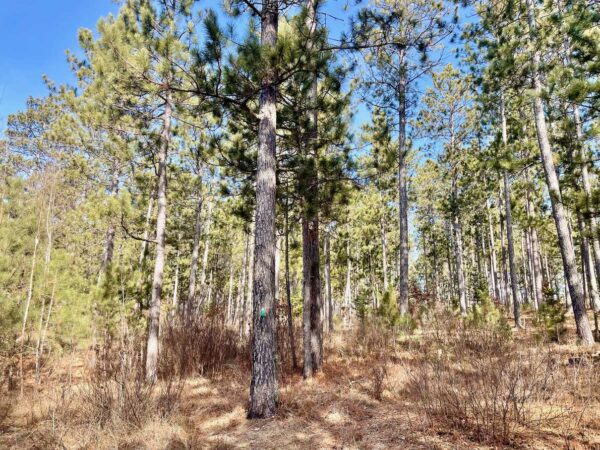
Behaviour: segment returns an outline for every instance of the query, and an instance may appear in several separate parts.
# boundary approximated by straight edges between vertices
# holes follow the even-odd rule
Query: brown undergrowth
[[[115,357],[110,371],[90,374],[78,353],[77,372],[70,385],[58,375],[41,387],[28,390],[23,398],[13,395],[2,397],[4,417],[0,431],[0,448],[178,449],[193,448],[322,448],[483,449],[501,448],[544,449],[585,449],[600,445],[600,382],[594,356],[572,345],[538,345],[527,330],[513,332],[470,325],[452,315],[431,315],[422,322],[427,332],[403,337],[384,327],[369,325],[340,330],[326,337],[326,360],[322,372],[308,382],[289,366],[289,353],[279,355],[284,368],[280,382],[280,408],[277,418],[253,422],[245,419],[249,374],[245,344],[237,344],[230,354],[197,359],[186,370],[176,369],[175,357],[165,359],[173,367],[161,366],[161,381],[150,387],[141,381],[140,360],[122,361]],[[66,363],[56,360],[53,369],[55,373],[66,370]]]

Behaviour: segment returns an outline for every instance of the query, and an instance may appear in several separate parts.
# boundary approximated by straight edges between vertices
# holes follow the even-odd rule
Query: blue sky
[[[23,108],[28,97],[45,95],[47,91],[42,79],[43,74],[59,83],[72,80],[65,54],[66,49],[78,50],[77,30],[82,27],[94,28],[98,19],[112,11],[116,11],[117,5],[111,0],[0,0],[0,131],[4,128],[7,115]]]

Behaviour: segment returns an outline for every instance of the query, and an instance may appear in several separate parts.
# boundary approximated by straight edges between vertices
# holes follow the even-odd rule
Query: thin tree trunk
[[[398,200],[399,212],[399,267],[398,302],[400,314],[407,314],[409,305],[409,286],[408,282],[409,266],[408,225],[408,205],[406,155],[407,151],[406,146],[406,113],[407,105],[406,101],[407,81],[407,70],[404,61],[404,50],[401,50],[399,57],[400,64],[399,71],[399,79],[397,91],[398,101],[399,126],[398,145],[398,186],[399,196]]]
[[[288,330],[290,350],[292,357],[292,363],[293,369],[298,369],[298,363],[296,355],[296,349],[294,333],[293,319],[291,297],[290,271],[289,262],[289,233],[288,210],[286,205],[285,214],[285,262],[286,292],[287,314]]]
[[[583,288],[581,276],[577,268],[575,254],[571,241],[558,178],[556,173],[552,150],[550,145],[542,100],[542,83],[539,71],[540,61],[540,55],[538,50],[534,48],[532,56],[533,65],[532,72],[535,94],[533,102],[534,115],[539,146],[551,202],[554,219],[556,226],[560,249],[572,303],[578,334],[584,345],[593,345],[594,339],[589,321],[585,311]],[[537,27],[533,0],[526,0],[530,38],[534,44],[537,37]]]
[[[346,246],[347,258],[346,277],[344,293],[344,307],[345,311],[344,318],[345,322],[348,323],[350,319],[350,313],[352,305],[352,290],[351,286],[352,272],[352,266],[350,244],[349,237]]]
[[[526,199],[526,212],[529,223],[528,228],[530,241],[529,242],[529,256],[531,267],[533,291],[535,301],[534,304],[535,309],[537,310],[544,300],[543,291],[543,280],[540,255],[539,252],[539,246],[535,224],[531,224],[535,219],[535,215],[530,196],[529,171],[526,171],[526,180],[527,184]]]
[[[494,230],[491,211],[491,207],[489,199],[486,202],[488,222],[489,237],[490,267],[490,272],[493,292],[496,297],[499,301],[501,297],[499,288],[498,277],[497,260],[495,247],[495,243]]]
[[[46,245],[44,261],[44,282],[47,287],[48,281],[48,276],[51,258],[53,240],[52,217],[52,213],[54,201],[54,189],[53,180],[51,179],[51,184],[48,205],[46,213]],[[41,358],[42,338],[45,308],[46,304],[44,296],[42,294],[41,299],[42,303],[38,331],[35,360],[36,374],[36,381],[38,385],[41,380]]]
[[[196,306],[196,291],[198,262],[199,256],[200,240],[202,232],[202,224],[201,215],[204,198],[202,196],[201,190],[199,190],[198,195],[199,195],[196,207],[194,234],[194,238],[191,257],[187,304],[187,314],[189,320]]]
[[[204,250],[203,251],[202,265],[200,279],[200,285],[203,286],[206,284],[206,274],[208,265],[208,261],[210,245],[210,231],[212,222],[213,208],[213,203],[209,199],[208,205],[207,218],[205,230]]]
[[[32,261],[30,274],[27,295],[24,309],[21,333],[20,338],[20,394],[22,398],[24,392],[24,379],[23,362],[25,339],[25,334],[31,301],[32,300],[35,269],[37,252],[39,241],[39,227],[34,240],[34,248],[32,256]]]
[[[325,236],[325,244],[324,242],[325,250],[325,281],[327,297],[328,307],[328,330],[330,333],[334,331],[334,311],[332,294],[331,275],[331,261],[330,236],[328,232]]]
[[[276,160],[277,90],[276,83],[277,75],[275,67],[267,67],[261,81],[259,108],[258,158],[256,182],[256,206],[255,251],[253,287],[253,321],[254,327],[252,335],[252,376],[250,388],[250,401],[247,418],[270,418],[276,413],[278,392],[276,358],[277,351],[275,322],[276,316],[274,270],[275,261],[276,217]],[[273,51],[277,42],[279,0],[265,0],[262,5],[261,20],[261,47],[267,51]]]
[[[230,261],[230,272],[228,290],[227,303],[226,316],[225,320],[227,324],[232,322],[232,318],[233,296],[233,290],[234,268],[233,261]]]
[[[317,111],[318,75],[316,67],[312,74],[311,84],[308,95],[311,106],[308,112],[309,123],[305,151],[307,159],[312,160],[313,164],[308,165],[305,182],[306,183],[302,224],[303,252],[303,325],[304,365],[303,374],[304,378],[312,377],[315,372],[319,371],[322,364],[323,340],[322,296],[321,295],[319,241],[319,207],[318,203],[319,193],[318,160],[318,132]],[[317,16],[318,0],[307,0],[307,10],[306,25],[309,35],[307,36],[308,48],[312,51],[312,44],[317,28]]]
[[[173,289],[171,319],[174,318],[179,308],[178,298],[179,284],[179,277],[180,265],[179,261],[180,255],[179,242],[179,238],[178,240],[177,249],[175,259],[176,265],[175,269]]]
[[[240,288],[238,292],[238,297],[237,308],[235,308],[239,310],[239,327],[240,337],[243,337],[244,331],[244,325],[246,314],[247,305],[246,298],[246,292],[248,284],[247,281],[247,275],[250,241],[250,237],[249,233],[246,233],[244,256],[243,260],[242,269],[242,273],[241,277]]]
[[[514,245],[512,221],[511,194],[510,185],[507,170],[503,170],[504,197],[507,234],[507,241],[509,257],[509,266],[512,292],[513,302],[513,313],[516,328],[522,328],[521,320],[519,296],[517,281],[516,260]],[[501,110],[502,132],[503,143],[505,150],[508,150],[506,117],[504,101],[502,99]]]
[[[158,163],[157,198],[156,245],[155,263],[152,287],[152,292],[148,322],[148,333],[146,355],[146,380],[150,383],[156,382],[157,376],[159,345],[158,339],[159,335],[160,314],[165,258],[166,236],[167,202],[167,159],[171,136],[171,123],[172,107],[170,94],[167,93],[165,108],[163,115],[163,127],[161,135],[161,140],[157,157]]]
[[[452,184],[453,209],[452,216],[452,225],[454,240],[454,251],[457,281],[458,285],[459,303],[461,314],[466,314],[467,310],[466,285],[463,264],[463,251],[462,230],[458,213],[458,195],[455,177],[453,177]]]

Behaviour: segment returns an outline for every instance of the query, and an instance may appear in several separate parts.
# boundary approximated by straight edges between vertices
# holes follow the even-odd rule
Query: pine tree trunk
[[[29,311],[33,294],[34,279],[36,262],[37,251],[39,244],[39,227],[34,240],[34,247],[32,256],[32,260],[27,295],[23,314],[22,327],[20,337],[20,359],[19,363],[20,381],[20,395],[23,396],[24,392],[24,371],[23,362],[25,339],[25,335]]]
[[[175,268],[173,288],[172,298],[172,302],[171,319],[175,317],[179,308],[179,301],[178,297],[179,289],[179,275],[180,269],[179,260],[180,256],[179,241],[179,237],[178,239],[177,249],[175,259],[176,264]]]
[[[197,273],[199,256],[200,240],[202,232],[202,225],[201,214],[204,200],[200,189],[198,193],[199,197],[196,207],[195,217],[194,236],[191,258],[187,303],[186,307],[187,311],[187,318],[190,319],[196,306],[196,295]]]
[[[492,285],[492,289],[497,300],[501,299],[498,279],[497,259],[496,254],[495,245],[494,228],[492,218],[490,200],[489,202],[489,198],[486,202],[488,222],[489,242],[490,266],[490,276]]]
[[[507,234],[507,242],[509,257],[509,267],[512,293],[513,307],[513,312],[516,328],[522,328],[520,313],[520,307],[518,286],[517,282],[516,259],[514,247],[514,243],[512,222],[511,199],[510,187],[507,172],[503,171],[504,190],[505,200],[505,211]]]
[[[583,287],[581,276],[577,268],[575,254],[571,241],[566,214],[562,200],[559,182],[556,172],[548,135],[546,120],[542,100],[542,83],[539,71],[540,57],[538,50],[533,50],[532,58],[533,64],[532,72],[535,94],[533,105],[537,136],[555,223],[564,267],[572,303],[578,334],[584,345],[593,345],[594,339],[589,321],[585,311]],[[526,0],[530,38],[533,44],[537,37],[537,30],[533,0]]]
[[[346,323],[349,323],[350,317],[350,313],[352,305],[352,288],[351,284],[352,278],[352,266],[350,244],[349,238],[346,245],[347,258],[346,277],[344,292],[344,319]]]
[[[383,281],[383,288],[386,293],[389,285],[388,282],[388,265],[387,256],[388,252],[387,245],[387,239],[386,226],[385,221],[383,215],[380,220],[380,229],[382,244],[382,259]],[[385,208],[385,205],[382,205],[382,208]]]
[[[276,411],[278,399],[276,356],[277,351],[275,322],[276,318],[274,267],[275,263],[276,215],[276,163],[277,89],[275,84],[277,75],[274,67],[267,67],[263,76],[259,102],[259,114],[258,157],[256,184],[256,213],[253,291],[252,374],[248,418],[265,418],[272,417]],[[261,46],[268,51],[273,51],[277,41],[278,16],[279,0],[265,0],[262,7],[261,18]]]
[[[210,231],[212,222],[213,208],[213,203],[209,200],[208,204],[207,217],[205,231],[204,249],[203,252],[202,265],[200,277],[200,285],[205,287],[206,283],[206,274],[208,265],[208,261],[210,245]]]
[[[288,210],[286,205],[285,214],[285,272],[286,292],[287,314],[288,331],[290,350],[292,357],[292,365],[293,369],[298,369],[298,363],[296,355],[296,348],[294,332],[292,307],[291,298],[290,270],[289,263],[289,233]]]
[[[142,290],[145,272],[145,262],[147,255],[148,244],[150,224],[152,219],[154,196],[154,192],[149,199],[143,235],[143,239],[141,245],[140,255],[138,260],[139,276],[136,282],[136,303],[135,307],[137,312],[140,313],[143,307],[144,297]]]
[[[330,238],[329,234],[326,234],[325,239],[325,282],[327,295],[328,309],[328,330],[330,333],[334,331],[334,310],[332,294],[331,273],[331,259]]]
[[[399,210],[399,238],[400,242],[399,255],[399,269],[398,300],[399,310],[401,314],[407,314],[409,305],[409,285],[408,281],[409,271],[408,221],[407,169],[406,164],[406,95],[407,91],[406,68],[404,64],[404,51],[401,49],[400,54],[399,81],[397,90],[398,100],[399,127],[398,144],[398,184],[399,198],[398,202]]]
[[[541,259],[539,248],[539,244],[537,235],[537,231],[534,224],[530,224],[528,227],[530,242],[529,256],[531,265],[532,275],[533,292],[535,301],[535,309],[537,310],[544,300],[543,287],[543,281]],[[526,212],[528,220],[530,223],[535,220],[535,215],[532,203],[530,198],[529,175],[529,171],[526,171],[526,180],[527,184],[526,199]]]
[[[248,265],[248,286],[245,303],[247,305],[246,312],[244,319],[243,336],[249,336],[250,334],[252,325],[253,301],[253,282],[255,258],[255,236],[254,231],[255,223],[252,221],[249,242]]]
[[[230,272],[228,289],[227,304],[226,315],[225,320],[227,324],[232,323],[233,299],[233,289],[234,271],[234,267],[233,262],[234,261],[230,260]]]
[[[318,75],[315,68],[312,74],[311,85],[308,94],[310,109],[308,113],[309,123],[305,145],[305,156],[309,162],[305,180],[306,186],[302,224],[303,252],[303,325],[304,365],[303,374],[305,378],[310,378],[322,365],[323,337],[322,301],[320,275],[319,236],[319,207],[318,150],[317,146],[318,132],[317,113]],[[306,26],[309,34],[308,38],[308,51],[312,50],[312,42],[316,33],[318,0],[307,0],[307,9]]]
[[[592,252],[590,248],[590,240],[587,238],[585,224],[582,213],[578,211],[577,216],[579,231],[582,241],[582,249],[581,256],[583,261],[583,265],[587,276],[587,283],[592,310],[596,313],[600,312],[600,298],[598,288],[597,279],[592,258]]]
[[[159,345],[158,340],[159,336],[160,314],[165,258],[166,236],[167,202],[167,159],[171,136],[171,129],[172,109],[170,93],[167,93],[163,115],[163,126],[159,151],[157,156],[158,166],[157,195],[156,247],[155,262],[152,286],[152,291],[148,321],[148,333],[146,355],[146,382],[151,383],[156,382],[157,378]]]
[[[457,209],[458,207],[457,203],[458,195],[455,176],[453,177],[452,186],[452,194],[454,202],[452,217],[452,224],[454,240],[454,251],[457,281],[458,285],[459,303],[461,314],[466,314],[467,306],[466,285],[463,265],[463,252],[462,229]]]
[[[238,299],[236,309],[239,313],[239,332],[241,338],[244,334],[244,326],[246,314],[246,309],[248,308],[246,300],[247,280],[248,276],[247,274],[249,254],[250,240],[250,235],[246,233],[244,256],[243,260],[240,287],[238,291]]]

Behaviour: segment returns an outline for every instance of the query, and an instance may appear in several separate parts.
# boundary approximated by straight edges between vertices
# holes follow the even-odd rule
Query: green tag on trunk
[[[260,317],[263,318],[266,316],[266,312],[264,308],[265,307],[261,308],[260,313]]]

